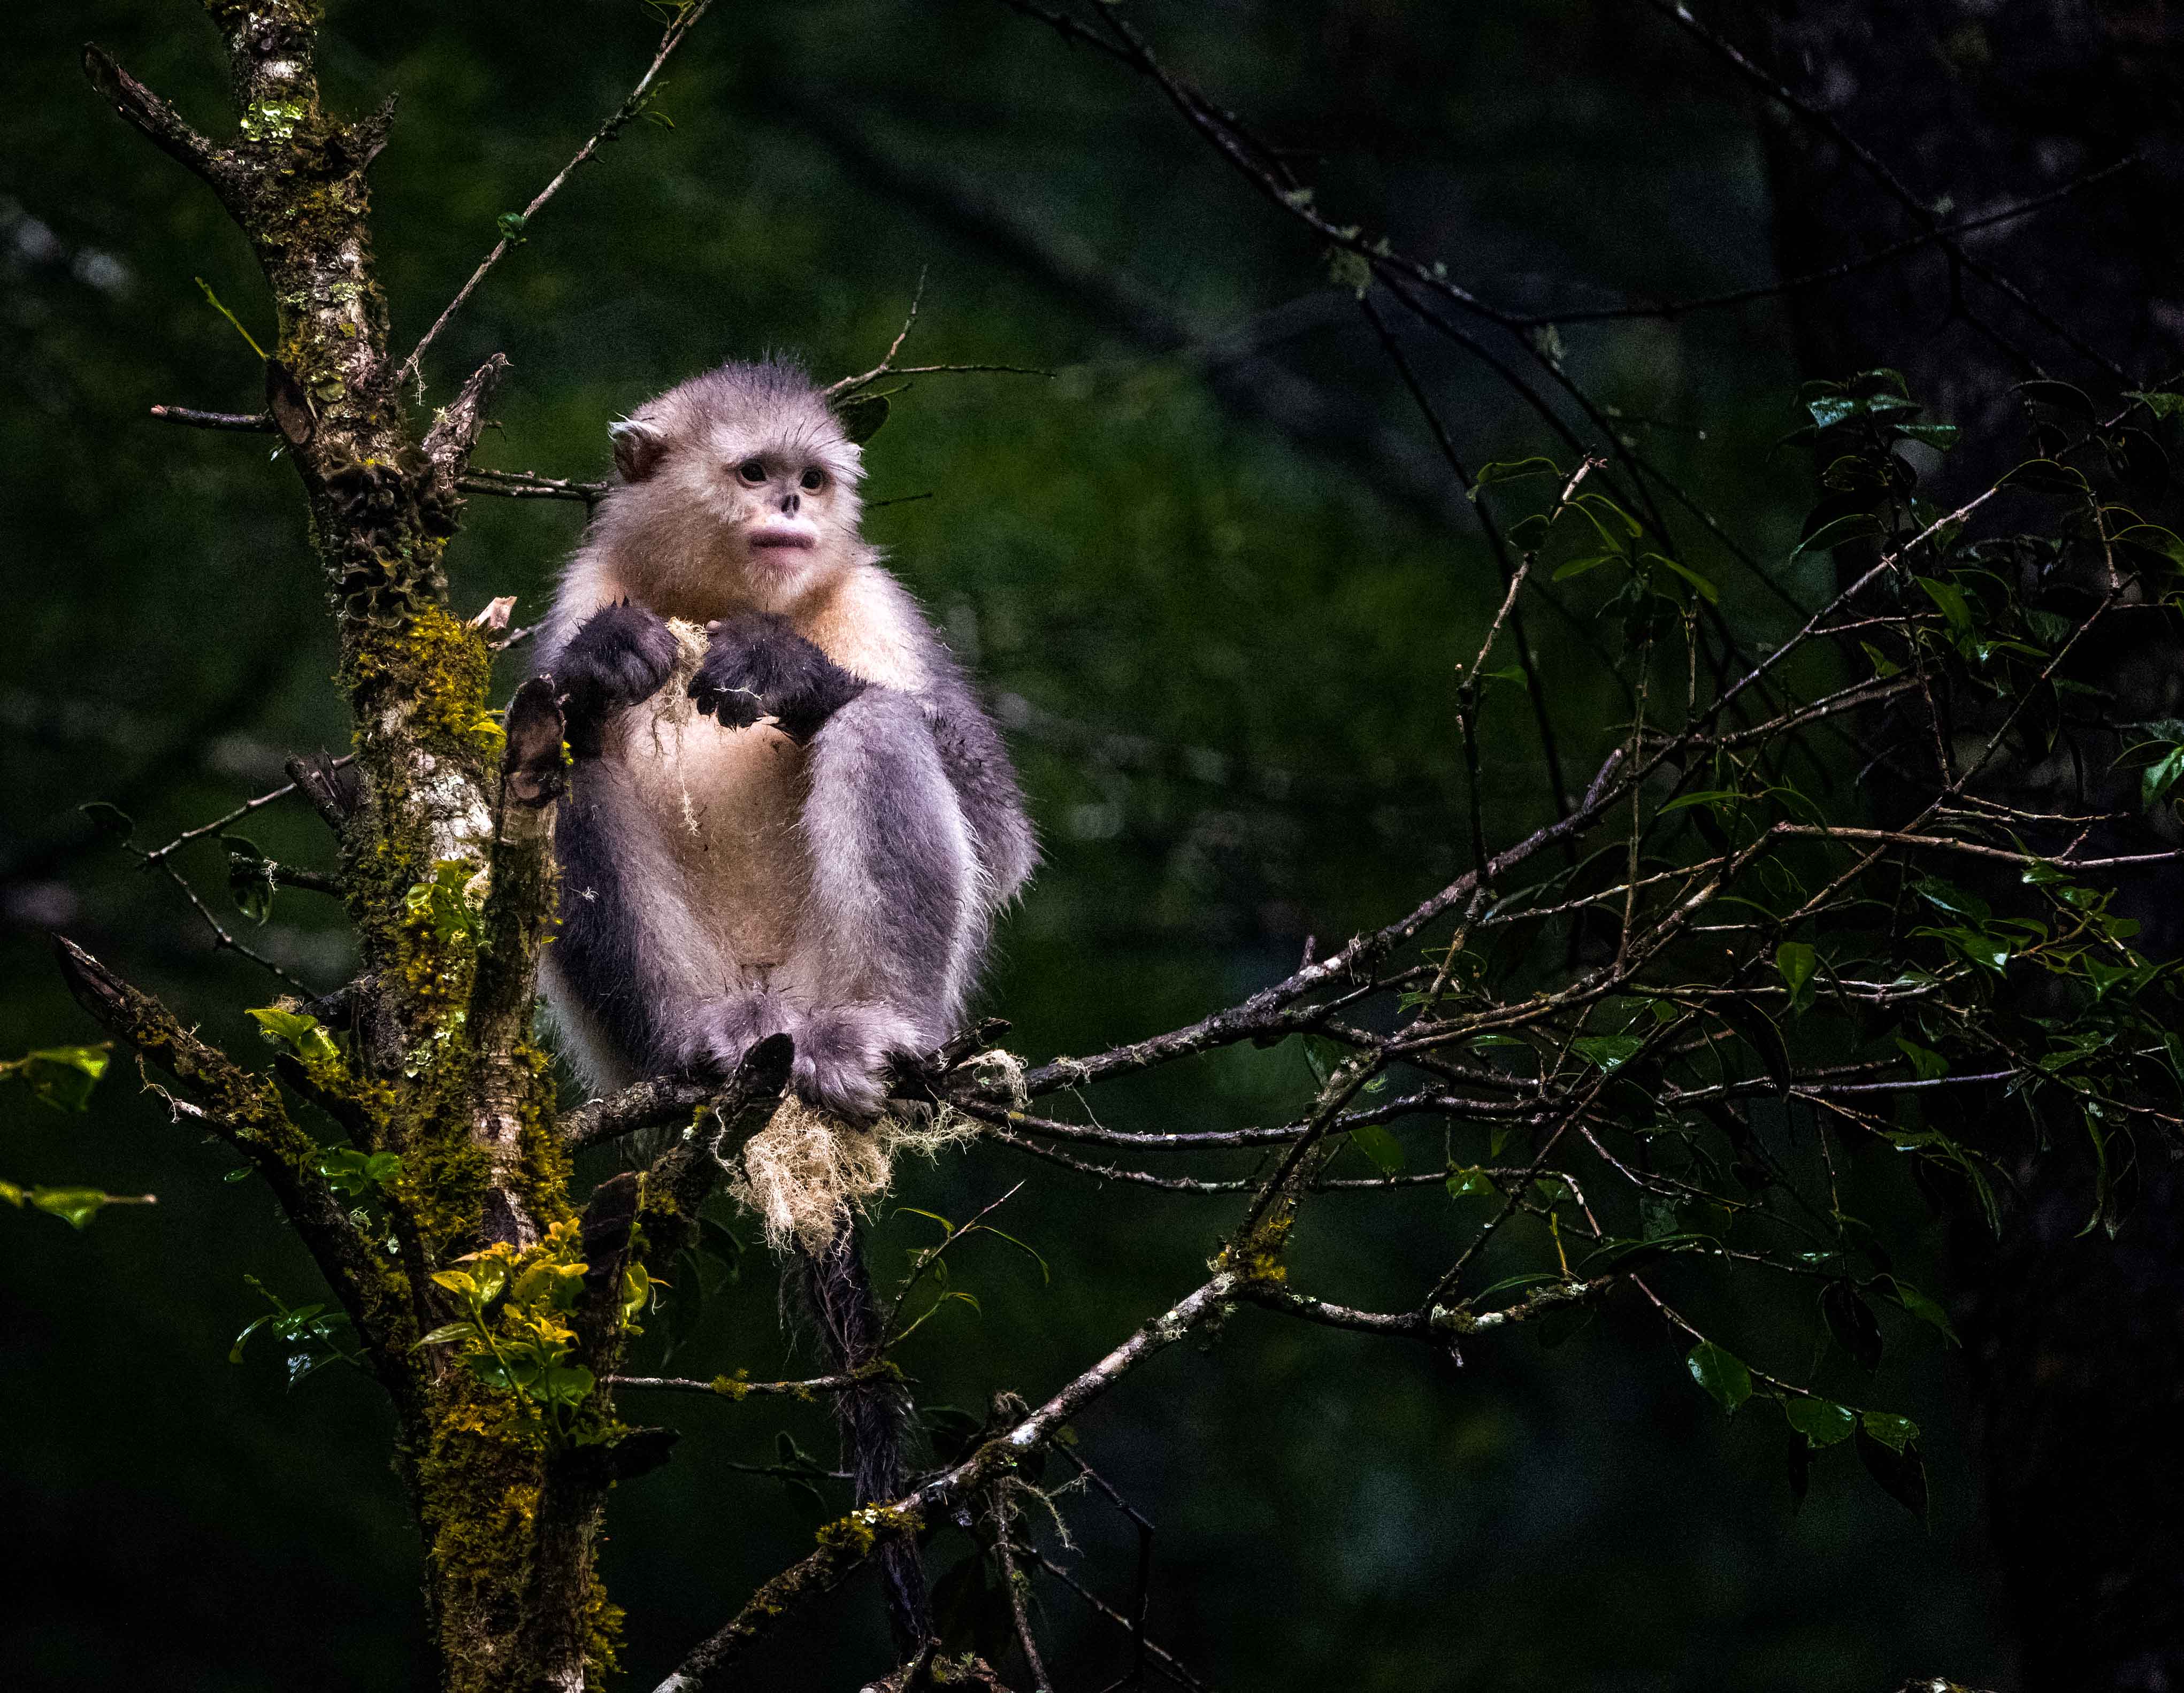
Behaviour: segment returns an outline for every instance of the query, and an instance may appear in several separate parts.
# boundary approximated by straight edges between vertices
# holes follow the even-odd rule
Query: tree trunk
[[[1871,152],[1944,224],[1976,216],[2056,188],[2137,148],[2146,160],[2033,214],[1964,237],[1962,258],[1930,244],[1889,264],[1789,296],[1806,373],[1831,378],[1883,364],[1903,370],[1912,395],[1965,430],[1965,446],[1930,479],[1936,499],[1981,486],[2027,454],[2017,384],[2038,376],[2087,388],[2103,419],[2121,409],[2120,392],[2175,378],[2184,340],[2184,217],[2176,99],[2184,18],[2156,0],[2097,7],[2073,0],[1914,0],[1850,7],[1825,0],[1781,0],[1772,11],[1772,73]],[[2092,1206],[2090,1172],[2051,1156],[2026,1177],[2027,1203],[1999,1241],[1963,1217],[1953,1228],[1979,1417],[1986,1513],[2031,1693],[2144,1693],[2184,1685],[2184,1453],[2175,1436],[2184,1406],[2184,1187],[2170,1167],[2147,1175],[2118,1240],[2080,1232]],[[1789,279],[1853,259],[1930,227],[1824,125],[1763,100],[1780,274]],[[2144,616],[2100,660],[2131,718],[2174,715],[2180,682],[2172,629]],[[2133,890],[2146,950],[2174,956],[2184,911],[2184,876],[2168,869]],[[2131,807],[2130,782],[2096,779],[2096,789]],[[2014,770],[2020,795],[2036,794],[2030,771]]]
[[[333,593],[359,779],[354,795],[320,794],[340,829],[343,879],[363,955],[342,1044],[301,1014],[278,1072],[388,1172],[368,1201],[386,1214],[369,1229],[325,1182],[322,1149],[297,1126],[271,1083],[234,1064],[86,955],[64,946],[62,965],[80,999],[118,1035],[176,1077],[207,1121],[268,1178],[353,1319],[362,1352],[398,1411],[399,1465],[424,1536],[429,1624],[448,1693],[577,1692],[611,1668],[617,1616],[594,1579],[593,1558],[606,1488],[664,1456],[667,1440],[621,1425],[604,1388],[646,1285],[642,1261],[677,1250],[716,1166],[695,1143],[600,1190],[581,1220],[573,1207],[548,1062],[529,1033],[537,955],[556,900],[550,829],[566,755],[551,687],[527,687],[500,724],[488,714],[491,656],[482,633],[448,608],[441,555],[458,522],[459,484],[506,360],[495,354],[420,437],[410,422],[375,265],[365,171],[386,141],[393,110],[345,125],[322,110],[314,70],[317,0],[204,0],[226,42],[239,125],[232,141],[210,142],[95,47],[86,49],[87,74],[125,118],[209,185],[250,242],[269,285],[277,329],[265,359],[267,430],[300,475],[314,552]],[[779,1093],[777,1052],[751,1072]]]

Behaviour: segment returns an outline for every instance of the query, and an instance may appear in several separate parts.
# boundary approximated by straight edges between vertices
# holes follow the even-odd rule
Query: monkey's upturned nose
[[[793,515],[798,513],[800,504],[800,495],[794,491],[783,496],[780,510],[786,515]]]

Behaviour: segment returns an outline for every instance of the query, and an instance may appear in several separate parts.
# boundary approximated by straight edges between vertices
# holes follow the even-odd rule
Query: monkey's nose
[[[785,515],[794,515],[799,510],[801,498],[797,493],[792,492],[783,496],[781,509]]]

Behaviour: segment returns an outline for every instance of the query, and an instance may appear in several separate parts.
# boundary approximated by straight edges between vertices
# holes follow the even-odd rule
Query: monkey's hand
[[[688,688],[699,711],[715,716],[723,727],[745,728],[770,716],[794,741],[806,743],[837,710],[862,693],[868,684],[833,663],[821,649],[796,632],[788,619],[774,613],[744,613],[708,625],[711,643]]]
[[[600,755],[604,725],[614,715],[653,696],[666,684],[678,656],[678,643],[663,620],[648,609],[625,602],[602,608],[577,631],[553,666],[554,685],[565,703],[568,742],[572,754],[582,759]]]

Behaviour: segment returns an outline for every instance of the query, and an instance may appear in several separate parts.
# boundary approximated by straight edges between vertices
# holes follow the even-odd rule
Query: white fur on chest
[[[674,623],[683,655],[673,677],[654,699],[625,717],[610,754],[623,766],[632,795],[646,812],[679,874],[687,909],[739,970],[760,973],[788,958],[811,877],[800,816],[807,790],[807,751],[770,724],[733,730],[696,711],[686,692],[688,677],[705,649],[705,634],[693,625]]]

